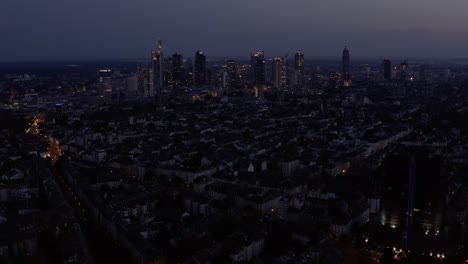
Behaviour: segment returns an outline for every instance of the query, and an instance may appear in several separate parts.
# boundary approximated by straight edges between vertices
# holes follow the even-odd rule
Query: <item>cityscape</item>
[[[362,47],[343,42],[332,57],[320,58],[301,50],[282,55],[274,49],[250,47],[250,54],[218,56],[195,46],[189,54],[174,47],[179,44],[153,36],[150,50],[137,51],[146,54],[145,58],[104,60],[0,61],[0,246],[0,263],[286,263],[290,264],[379,263],[468,263],[468,59],[381,55],[365,57],[352,55]]]

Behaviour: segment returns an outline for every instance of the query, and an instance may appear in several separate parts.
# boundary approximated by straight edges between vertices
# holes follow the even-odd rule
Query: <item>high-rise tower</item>
[[[294,70],[294,83],[297,87],[301,87],[303,86],[304,78],[304,56],[301,52],[297,52],[295,55]]]
[[[172,57],[168,57],[163,59],[163,87],[167,87],[169,86],[173,87],[174,80],[173,79],[173,74],[172,70],[173,66]]]
[[[262,51],[255,53],[251,54],[251,69],[252,83],[254,86],[263,85],[265,84],[266,80],[265,64],[264,51]]]
[[[112,70],[108,69],[103,69],[99,71],[99,82],[101,86],[103,91],[110,92],[112,91],[112,83],[111,79],[112,75]]]
[[[239,77],[237,68],[237,64],[235,60],[228,60],[226,64],[226,79],[227,87],[232,88],[236,87],[238,85]]]
[[[287,61],[286,57],[276,57],[273,61],[273,83],[275,88],[283,88],[287,86]]]
[[[156,51],[152,51],[152,61],[150,75],[149,87],[149,96],[153,97],[155,94],[155,90],[158,94],[158,99],[159,103],[162,103],[162,98],[163,76],[163,51],[162,53],[163,48],[162,41],[158,39],[158,48]]]
[[[182,84],[183,80],[184,69],[183,60],[183,55],[181,54],[176,53],[172,55],[172,69],[173,85],[176,87],[180,86]]]
[[[343,86],[348,87],[351,85],[351,81],[350,64],[350,56],[349,51],[346,46],[345,47],[342,54],[342,74]]]
[[[405,81],[407,79],[408,75],[408,63],[407,61],[403,61],[400,66],[401,66],[400,71],[400,79],[401,81]]]
[[[205,54],[201,51],[197,51],[195,54],[194,73],[194,75],[195,85],[199,86],[204,85],[206,84],[207,78],[206,62],[206,58]]]

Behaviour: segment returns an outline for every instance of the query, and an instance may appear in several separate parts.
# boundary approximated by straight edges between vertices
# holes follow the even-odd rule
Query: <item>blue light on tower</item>
[[[408,194],[407,208],[406,217],[406,225],[404,243],[404,247],[407,251],[408,247],[409,229],[410,222],[410,218],[412,213],[412,204],[413,188],[414,168],[414,158],[411,158],[409,170]]]

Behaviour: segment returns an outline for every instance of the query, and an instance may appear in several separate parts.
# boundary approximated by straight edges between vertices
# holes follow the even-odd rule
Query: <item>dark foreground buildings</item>
[[[45,64],[38,70],[0,73],[0,143],[0,153],[0,262],[96,263],[346,263],[351,261],[366,263],[462,263],[466,258],[468,146],[466,68],[459,62],[394,61],[394,69],[389,59],[382,58],[350,64],[350,56],[347,48],[332,61],[305,60],[303,53],[296,53],[290,65],[287,56],[266,57],[263,51],[242,58],[215,60],[198,51],[186,60],[179,52],[164,59],[160,42],[149,61],[138,63],[106,63],[72,68]]]

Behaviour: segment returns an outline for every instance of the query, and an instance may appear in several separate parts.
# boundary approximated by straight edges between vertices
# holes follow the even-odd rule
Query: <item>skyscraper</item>
[[[346,46],[345,47],[342,54],[342,74],[343,86],[348,87],[350,86],[351,82],[350,63],[350,56],[349,51]]]
[[[111,78],[112,74],[112,70],[108,69],[101,69],[99,72],[99,82],[103,91],[110,92],[112,91],[112,83]]]
[[[228,60],[226,64],[226,86],[229,88],[233,88],[237,86],[239,77],[237,69],[237,64],[235,60]]]
[[[55,106],[55,123],[60,123],[60,121],[62,118],[62,103],[56,103]]]
[[[195,54],[194,73],[195,85],[199,86],[204,85],[206,84],[207,78],[206,62],[206,58],[205,54],[201,51],[197,51]]]
[[[175,87],[179,87],[182,84],[184,71],[183,59],[183,55],[182,54],[175,53],[172,57],[172,71],[173,83]]]
[[[174,81],[173,78],[172,70],[173,66],[172,57],[167,57],[169,58],[164,58],[163,63],[163,87],[173,86]]]
[[[152,61],[150,73],[150,77],[149,86],[149,96],[153,97],[154,95],[155,90],[157,91],[158,95],[158,100],[161,104],[162,102],[162,98],[163,76],[163,62],[164,64],[162,49],[163,49],[162,42],[160,39],[158,42],[158,48],[156,51],[152,51]]]
[[[264,51],[262,51],[255,53],[251,54],[251,68],[252,84],[255,86],[260,85],[264,85],[266,81],[266,77],[265,66]]]
[[[391,78],[391,60],[389,58],[385,58],[383,61],[383,75],[386,80],[390,80]]]
[[[283,88],[287,86],[287,61],[286,57],[276,57],[273,61],[273,83],[275,88]]]
[[[154,93],[155,88],[154,81],[154,76],[152,66],[148,71],[148,76],[149,74],[148,81],[148,85],[146,90],[145,91],[145,96],[150,97],[154,97],[155,95],[155,91]]]
[[[304,78],[304,56],[301,52],[297,52],[295,55],[294,72],[294,84],[299,87],[301,87],[303,86]]]
[[[194,67],[192,58],[188,57],[184,64],[184,85],[189,87],[193,85],[194,81]]]
[[[148,97],[149,79],[150,75],[147,67],[142,67],[144,66],[140,63],[138,67],[137,73],[138,81],[138,93],[143,94]]]
[[[408,63],[407,61],[403,61],[400,65],[401,66],[400,71],[400,79],[401,81],[405,81],[407,79],[408,73]]]

